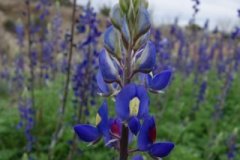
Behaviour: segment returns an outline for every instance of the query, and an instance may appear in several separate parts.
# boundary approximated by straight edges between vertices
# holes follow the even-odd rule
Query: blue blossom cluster
[[[227,156],[228,160],[234,160],[236,156],[237,146],[237,131],[234,132],[236,133],[232,133],[229,137],[227,143],[228,151]]]
[[[78,64],[76,64],[75,72],[72,79],[73,85],[73,89],[75,97],[76,100],[73,102],[78,102],[74,105],[79,105],[78,109],[83,110],[80,108],[84,107],[83,112],[87,117],[89,114],[89,109],[88,107],[95,104],[95,98],[97,94],[97,84],[95,76],[98,68],[98,64],[97,60],[98,54],[98,50],[97,46],[98,44],[98,40],[101,34],[101,33],[98,28],[99,21],[97,19],[96,14],[93,9],[90,5],[90,2],[85,8],[84,6],[83,11],[79,17],[76,24],[77,28],[77,31],[82,37],[84,33],[87,33],[86,38],[77,44],[77,48],[79,52],[81,58],[81,62]],[[83,115],[79,115],[80,117],[79,118]]]
[[[24,134],[26,139],[26,150],[27,152],[31,152],[33,148],[33,145],[35,141],[35,137],[32,134],[32,130],[34,126],[34,121],[35,113],[32,107],[32,101],[29,99],[25,98],[21,98],[19,101],[18,107],[20,115],[20,121],[17,126],[18,129],[22,129],[24,130]]]
[[[0,75],[1,80],[9,81],[10,79],[10,75],[9,68],[7,66],[9,57],[8,59],[8,56],[6,54],[2,54],[1,57],[1,68],[0,72],[1,70]]]
[[[156,53],[156,48],[153,42],[149,40],[151,26],[149,14],[147,10],[148,2],[141,0],[133,0],[129,1],[121,0],[115,5],[111,12],[111,19],[112,25],[107,28],[104,34],[104,47],[99,56],[99,70],[97,74],[97,81],[100,95],[108,97],[111,96],[115,98],[115,109],[116,117],[110,118],[108,114],[108,105],[107,101],[104,101],[96,116],[96,125],[82,124],[77,125],[73,128],[81,140],[90,143],[95,144],[102,138],[104,139],[106,146],[113,148],[119,151],[121,160],[127,159],[129,155],[138,151],[147,153],[153,157],[164,157],[168,155],[174,147],[173,142],[156,142],[156,126],[154,117],[150,115],[149,110],[150,101],[147,91],[150,91],[154,93],[161,93],[167,86],[171,78],[172,72],[171,70],[166,70],[159,72],[152,72],[155,65]],[[144,74],[145,84],[137,84],[132,81],[134,76],[139,73]],[[137,137],[137,148],[131,151],[128,146],[132,144],[134,135]]]

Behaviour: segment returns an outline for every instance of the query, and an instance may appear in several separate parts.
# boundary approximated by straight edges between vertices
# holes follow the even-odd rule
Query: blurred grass
[[[227,160],[227,140],[234,130],[239,129],[240,114],[240,101],[239,97],[240,89],[240,77],[236,75],[231,88],[226,98],[225,105],[223,109],[224,116],[218,121],[214,122],[212,116],[214,110],[214,106],[217,102],[216,96],[221,93],[221,86],[224,80],[218,78],[214,72],[209,74],[208,79],[208,86],[205,101],[200,106],[199,110],[193,113],[192,108],[195,104],[198,91],[198,87],[194,82],[194,77],[193,75],[186,79],[183,75],[176,74],[170,86],[163,95],[150,95],[151,99],[150,108],[152,114],[156,117],[157,129],[158,129],[157,138],[160,141],[172,141],[176,143],[176,146],[172,153],[166,160],[177,160],[181,159],[186,160]],[[59,78],[47,87],[40,87],[35,91],[37,108],[36,117],[36,124],[32,134],[37,138],[31,156],[36,159],[43,160],[47,159],[48,146],[57,121],[60,94],[62,86],[61,79]],[[24,131],[15,129],[19,119],[19,115],[16,102],[11,100],[11,95],[6,89],[2,90],[6,85],[2,81],[0,84],[1,89],[0,100],[0,160],[8,160],[25,159],[27,156],[24,151],[25,142]],[[80,150],[74,159],[78,159],[89,160],[93,159],[104,160],[110,160],[116,158],[116,153],[112,150],[107,149],[102,142],[94,146],[87,146],[87,144],[79,142]],[[60,160],[65,158],[69,150],[69,142],[73,135],[73,131],[72,127],[73,123],[72,117],[74,110],[71,103],[72,93],[69,98],[66,117],[65,130],[63,135],[56,147],[55,152],[55,159]],[[88,121],[94,124],[97,107],[91,107],[91,115]],[[109,99],[109,108],[112,115],[114,112],[114,102]],[[97,99],[97,106],[101,106],[102,98]],[[240,159],[238,154],[236,160]]]

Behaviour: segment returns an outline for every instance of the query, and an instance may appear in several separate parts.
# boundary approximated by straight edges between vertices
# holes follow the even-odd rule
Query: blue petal
[[[150,103],[149,98],[147,92],[147,90],[143,87],[145,86],[136,86],[137,92],[137,97],[138,97],[140,101],[139,112],[137,116],[137,117],[141,119],[147,117],[149,113],[149,101]]]
[[[140,56],[137,60],[137,62],[136,62],[138,67],[135,69],[138,71],[146,73],[151,72],[155,64],[156,58],[156,49],[154,44],[150,41],[149,40],[143,51]]]
[[[162,72],[161,73],[154,76],[150,84],[149,83],[149,87],[153,90],[159,91],[165,89],[168,85],[170,81],[172,73],[172,71],[170,70],[166,70]]]
[[[120,91],[116,97],[116,104],[115,106],[116,112],[119,118],[121,118],[123,120],[127,120],[129,116],[129,103],[132,98],[136,96],[136,88],[135,84],[130,84],[128,85],[127,85]]]
[[[142,156],[141,155],[137,155],[133,157],[132,160],[144,160]]]
[[[162,158],[168,156],[170,152],[171,152],[174,147],[174,144],[170,142],[163,142],[159,143],[156,143],[151,146],[149,150],[149,154],[155,157],[159,157]]]
[[[149,13],[148,13],[147,9],[146,9],[142,7],[139,10],[138,16],[137,19],[136,31],[135,40],[136,40],[142,35],[146,33],[147,33],[151,26],[150,17]]]
[[[100,92],[105,94],[109,94],[110,90],[108,86],[104,81],[102,74],[100,70],[98,70],[98,72],[96,76],[97,83],[99,88]]]
[[[107,103],[105,100],[100,108],[99,107],[98,113],[101,118],[101,122],[97,125],[97,127],[102,134],[106,136],[108,136],[109,131],[108,118],[108,108]]]
[[[119,5],[117,4],[116,4],[111,11],[110,15],[111,21],[114,26],[120,30],[120,29],[122,25],[122,20],[121,9]]]
[[[78,125],[74,126],[74,129],[80,139],[85,142],[93,142],[100,138],[101,136],[101,135],[96,127],[95,127],[91,125],[88,125],[84,124],[82,125]]]
[[[104,45],[107,51],[112,54],[117,56],[118,57],[119,57],[121,53],[120,42],[120,35],[119,35],[117,30],[112,26],[111,26],[109,27],[108,27],[104,34]]]
[[[135,97],[136,97],[140,100],[139,109],[137,116],[139,118],[143,118],[147,116],[148,116],[149,110],[149,97],[148,97],[146,89],[142,86],[137,85],[133,84],[129,84],[123,88],[116,97],[116,112],[119,117],[123,120],[127,120],[129,118],[130,114],[129,104],[131,100]]]
[[[138,137],[138,149],[142,151],[145,151],[149,149],[149,147],[154,143],[150,140],[149,135],[149,130],[154,127],[155,127],[155,122],[153,117],[149,117],[145,119],[140,130]]]
[[[99,57],[99,64],[100,68],[104,81],[110,83],[115,81],[119,79],[119,72],[116,66],[116,65],[109,55],[104,49],[100,54]]]
[[[137,117],[134,117],[130,118],[130,119],[128,123],[129,128],[134,135],[137,135],[139,131],[141,126],[140,122]]]

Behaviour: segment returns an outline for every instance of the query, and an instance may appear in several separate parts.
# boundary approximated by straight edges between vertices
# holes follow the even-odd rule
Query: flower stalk
[[[65,112],[68,96],[69,92],[69,88],[71,73],[72,64],[72,60],[74,45],[74,41],[75,25],[76,19],[75,21],[76,11],[76,5],[77,0],[74,0],[73,3],[71,25],[71,29],[70,42],[68,58],[66,72],[66,79],[64,87],[64,91],[61,105],[60,109],[60,113],[56,129],[53,135],[49,148],[49,152],[48,157],[49,159],[53,159],[54,148],[56,144],[61,136],[62,131],[63,133],[64,127],[63,129],[64,121]]]

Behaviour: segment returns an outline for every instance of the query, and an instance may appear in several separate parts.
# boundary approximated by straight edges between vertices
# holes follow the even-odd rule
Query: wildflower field
[[[21,1],[15,0],[13,4],[7,4],[0,2],[0,13],[7,15],[8,9],[17,4],[20,8],[10,9],[9,14],[14,21],[6,21],[4,33],[11,37],[11,46],[5,47],[8,41],[2,38],[0,48],[0,160],[129,160],[148,160],[152,159],[175,160],[240,160],[240,32],[240,9],[235,11],[239,21],[237,26],[228,31],[221,30],[217,26],[213,29],[208,26],[212,22],[208,20],[201,26],[195,23],[201,6],[201,0],[192,0],[192,15],[187,26],[179,25],[178,16],[172,24],[157,26],[153,24],[148,4],[153,0],[120,0],[112,7],[105,6],[99,11],[95,11],[90,2],[83,6],[78,5],[76,0],[69,1],[59,0],[27,0]]]

